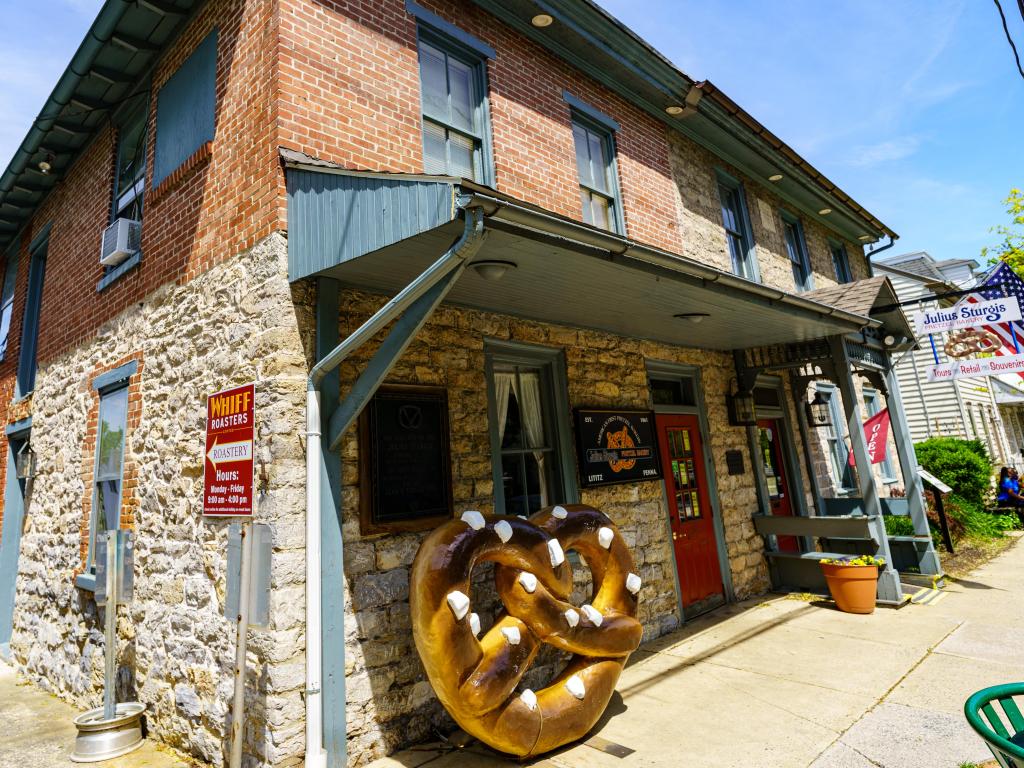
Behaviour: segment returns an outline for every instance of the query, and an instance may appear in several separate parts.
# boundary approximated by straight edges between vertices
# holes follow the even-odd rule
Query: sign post
[[[255,419],[255,384],[248,384],[212,394],[208,397],[204,471],[204,517],[236,518],[241,522],[241,538],[242,544],[238,612],[236,616],[236,648],[229,768],[240,768],[244,738],[244,697],[246,669],[247,636],[250,608],[252,546],[252,519],[255,495],[254,467]]]

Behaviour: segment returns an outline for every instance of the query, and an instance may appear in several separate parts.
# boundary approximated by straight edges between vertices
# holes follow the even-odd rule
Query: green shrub
[[[955,494],[950,494],[945,501],[945,509],[948,516],[961,524],[965,535],[974,538],[1000,538],[1006,530],[1012,530],[1016,521],[1016,515],[999,515],[986,512],[984,506],[981,502],[970,501]]]
[[[966,503],[982,505],[991,494],[991,476],[992,468],[985,448],[980,441],[946,437],[938,437],[915,444],[915,450],[919,463],[927,470],[952,488],[954,494]]]
[[[884,515],[884,521],[886,532],[888,536],[911,536],[915,534],[913,522],[909,516]]]

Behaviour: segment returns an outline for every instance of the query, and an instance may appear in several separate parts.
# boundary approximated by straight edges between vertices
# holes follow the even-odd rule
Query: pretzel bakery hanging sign
[[[578,409],[575,413],[578,458],[581,483],[584,487],[659,479],[661,472],[655,448],[654,417],[651,411]]]

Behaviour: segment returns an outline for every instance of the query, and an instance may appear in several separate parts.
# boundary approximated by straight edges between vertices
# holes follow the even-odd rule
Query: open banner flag
[[[863,425],[870,464],[877,464],[883,462],[886,458],[890,420],[889,412],[887,408],[868,419]],[[848,462],[851,467],[856,465],[852,449],[848,457]]]

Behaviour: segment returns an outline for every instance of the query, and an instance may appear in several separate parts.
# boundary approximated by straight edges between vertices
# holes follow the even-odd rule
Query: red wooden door
[[[760,456],[764,468],[771,514],[776,515],[790,516],[794,515],[782,443],[782,422],[778,419],[762,419],[757,421]],[[792,536],[778,536],[777,541],[779,550],[798,552],[800,547],[797,538]]]
[[[660,454],[669,505],[669,512],[676,564],[678,571],[684,609],[724,593],[701,444],[698,417],[689,415],[656,415]]]

